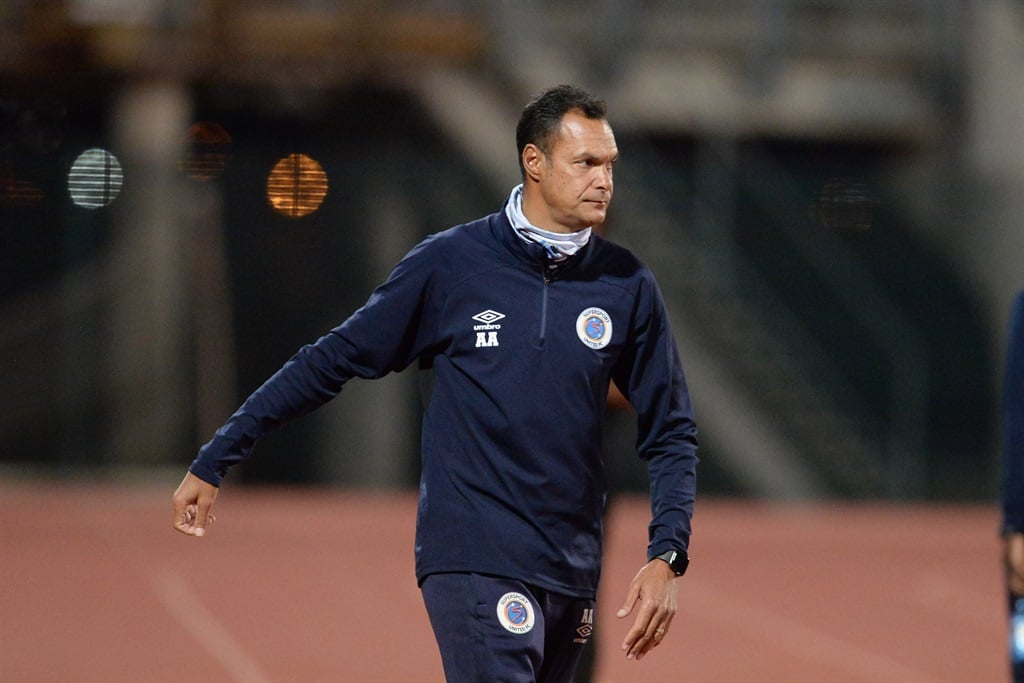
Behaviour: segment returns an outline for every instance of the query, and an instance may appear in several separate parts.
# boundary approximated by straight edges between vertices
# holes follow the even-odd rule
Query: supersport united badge
[[[601,349],[608,345],[612,336],[612,321],[607,312],[600,308],[590,307],[580,313],[576,322],[576,329],[578,337],[584,344],[593,349]]]
[[[508,592],[499,599],[496,610],[499,623],[508,631],[517,634],[524,634],[530,631],[534,625],[534,614],[533,607],[528,598],[518,592]]]

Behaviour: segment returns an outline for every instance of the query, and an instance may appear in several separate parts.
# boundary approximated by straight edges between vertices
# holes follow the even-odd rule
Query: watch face
[[[689,564],[689,559],[687,555],[674,550],[670,550],[658,556],[668,563],[673,571],[678,575],[684,574]]]

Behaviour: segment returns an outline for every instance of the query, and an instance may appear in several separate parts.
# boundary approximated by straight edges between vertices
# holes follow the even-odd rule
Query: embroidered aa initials
[[[594,612],[593,608],[585,608],[583,611],[580,625],[576,630],[578,637],[574,638],[575,643],[583,644],[587,643],[594,631]]]
[[[476,348],[489,347],[499,347],[497,331],[501,329],[501,325],[497,323],[507,316],[494,310],[488,309],[474,316],[473,319],[479,323],[473,327],[476,332]]]
[[[476,332],[476,348],[487,347],[497,347],[499,344],[496,331],[492,331],[488,332]]]

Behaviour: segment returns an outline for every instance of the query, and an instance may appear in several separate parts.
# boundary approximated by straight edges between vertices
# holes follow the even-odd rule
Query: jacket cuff
[[[218,472],[207,464],[198,459],[189,466],[189,472],[205,482],[217,487],[219,486],[224,476]]]

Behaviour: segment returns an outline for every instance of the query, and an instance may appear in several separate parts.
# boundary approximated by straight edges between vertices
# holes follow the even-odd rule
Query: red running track
[[[97,486],[0,481],[0,682],[27,682],[334,681],[439,682],[444,678],[412,571],[413,495],[324,490],[262,489],[225,486],[217,501],[217,523],[201,541],[170,530],[170,486]],[[714,499],[699,501],[692,548],[693,563],[680,591],[680,610],[665,644],[641,662],[626,662],[617,649],[627,627],[614,617],[628,582],[643,560],[648,512],[644,499],[622,498],[611,508],[607,562],[597,611],[598,683],[649,681],[824,683],[990,683],[1006,680],[1004,617],[995,507],[820,504],[772,504]]]

